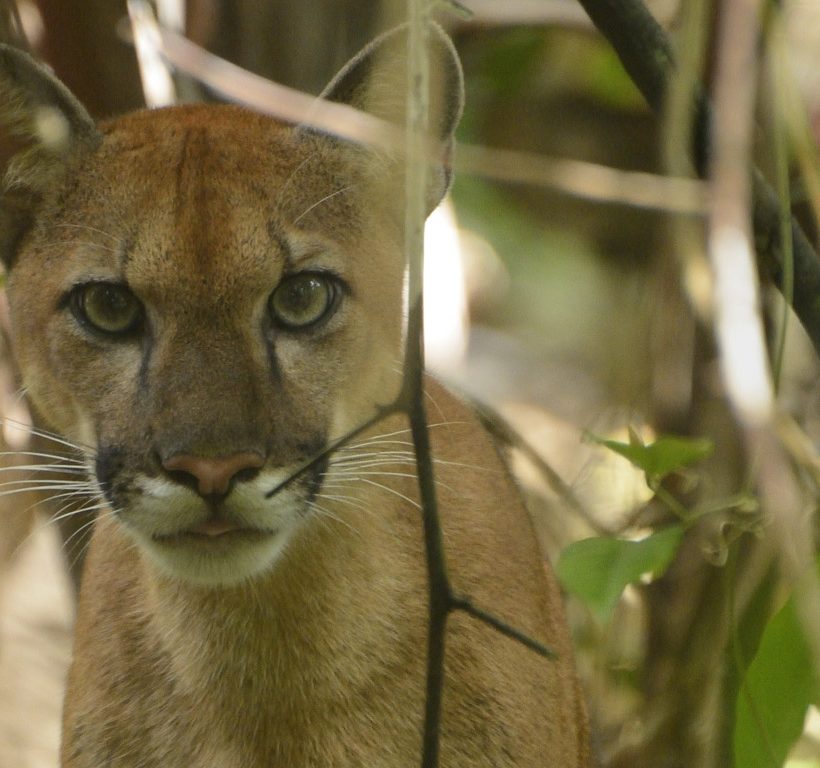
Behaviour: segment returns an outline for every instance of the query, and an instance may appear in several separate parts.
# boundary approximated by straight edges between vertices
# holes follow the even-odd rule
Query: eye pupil
[[[139,320],[141,312],[139,303],[132,293],[126,287],[110,283],[93,283],[82,287],[77,294],[76,311],[81,318],[98,330],[110,333],[124,333],[133,329]]]
[[[273,293],[270,302],[271,311],[275,321],[286,328],[299,328],[306,327],[318,322],[329,313],[333,306],[335,296],[334,287],[329,278],[318,274],[302,274],[286,278]]]

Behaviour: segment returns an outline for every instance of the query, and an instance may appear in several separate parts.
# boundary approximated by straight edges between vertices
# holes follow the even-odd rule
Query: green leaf
[[[565,589],[580,598],[602,623],[609,620],[627,584],[637,581],[646,573],[656,577],[662,575],[671,562],[683,535],[683,526],[673,525],[655,533],[640,541],[632,541],[606,537],[591,538],[573,543],[562,552],[556,568],[558,577]]]
[[[820,680],[798,616],[793,596],[768,623],[755,656],[750,665],[738,695],[733,739],[734,743],[735,768],[781,768],[789,751],[802,732],[809,704],[820,703]]]
[[[629,443],[603,439],[589,434],[590,439],[629,460],[632,464],[645,472],[650,486],[672,473],[705,459],[713,452],[714,446],[710,439],[695,439],[670,436],[663,436],[653,443],[643,445],[635,438]]]

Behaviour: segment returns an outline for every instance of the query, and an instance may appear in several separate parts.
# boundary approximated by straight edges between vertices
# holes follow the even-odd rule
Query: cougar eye
[[[332,277],[321,273],[307,272],[285,278],[271,295],[269,305],[274,321],[281,326],[290,329],[306,328],[317,323],[326,317],[336,308],[339,292],[336,282]]]
[[[111,334],[123,334],[133,330],[137,325],[141,317],[141,304],[128,288],[119,284],[103,282],[85,284],[75,290],[72,297],[72,309],[77,317],[97,330]]]

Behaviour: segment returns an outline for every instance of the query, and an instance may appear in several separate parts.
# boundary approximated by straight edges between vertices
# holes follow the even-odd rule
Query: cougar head
[[[62,84],[23,53],[2,46],[0,62],[0,122],[26,145],[8,168],[0,222],[16,356],[32,403],[50,426],[83,448],[91,480],[116,520],[153,563],[171,575],[197,584],[220,585],[247,579],[271,567],[289,540],[311,521],[311,501],[323,481],[323,462],[285,484],[303,464],[397,395],[402,354],[404,262],[402,251],[403,161],[400,152],[374,151],[303,126],[289,125],[235,106],[184,106],[135,113],[97,126]],[[405,35],[397,31],[377,40],[336,77],[323,96],[396,123],[404,122]],[[461,79],[453,48],[441,33],[433,32],[433,123],[438,139],[449,141],[460,111]],[[448,175],[443,162],[431,167],[428,203],[432,209],[443,194]]]

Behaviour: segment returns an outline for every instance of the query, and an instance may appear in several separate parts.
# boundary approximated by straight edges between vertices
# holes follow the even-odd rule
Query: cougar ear
[[[44,66],[25,53],[8,45],[0,44],[0,132],[4,145],[11,144],[11,154],[6,166],[0,206],[0,257],[8,266],[12,260],[16,243],[30,224],[37,204],[46,190],[60,178],[70,157],[83,148],[91,149],[102,140],[93,121],[85,109],[64,85]]]
[[[349,62],[334,78],[321,94],[321,99],[349,105],[403,128],[406,120],[407,65],[407,25],[402,25],[378,37]],[[430,22],[428,29],[428,47],[430,62],[429,124],[431,136],[440,140],[443,149],[442,154],[432,166],[428,191],[428,213],[439,203],[447,190],[451,177],[451,158],[454,132],[461,116],[464,97],[463,76],[457,53],[450,39],[440,26]],[[392,161],[402,160],[398,151],[393,154]]]

